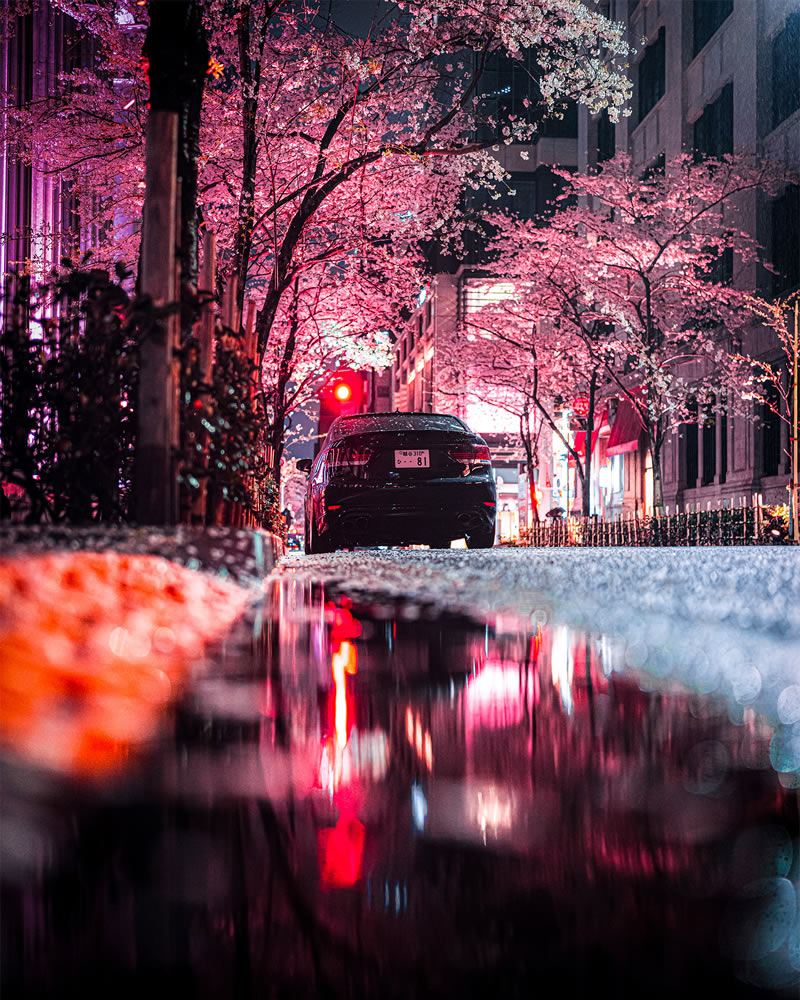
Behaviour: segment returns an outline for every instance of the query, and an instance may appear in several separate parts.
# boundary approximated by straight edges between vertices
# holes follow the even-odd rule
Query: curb
[[[127,554],[156,555],[194,570],[209,573],[247,587],[259,584],[272,570],[285,549],[282,539],[273,533],[253,528],[215,527],[181,525],[164,527],[123,525],[79,527],[47,524],[43,525],[0,525],[0,550],[3,558],[18,558],[46,552],[111,551]]]

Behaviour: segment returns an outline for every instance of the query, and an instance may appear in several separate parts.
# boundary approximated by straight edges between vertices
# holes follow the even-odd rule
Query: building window
[[[800,107],[800,10],[788,16],[784,29],[776,37],[772,46],[772,106],[773,110],[772,127],[776,127]]]
[[[765,387],[765,395],[771,405],[761,404],[760,409],[761,424],[762,466],[761,475],[766,476],[775,476],[779,474],[781,451],[781,419],[772,407],[778,408],[780,404],[777,388],[768,382]]]
[[[795,289],[800,283],[800,186],[792,185],[778,198],[772,202],[772,238],[771,259],[776,272],[772,277],[772,285],[773,295],[779,296]]]
[[[519,59],[513,59],[497,51],[490,54],[486,59],[479,85],[477,116],[479,121],[478,135],[479,141],[502,140],[500,124],[510,113],[528,121],[532,115],[539,116],[541,97],[538,85],[539,70],[535,52],[528,48]]]
[[[693,7],[693,56],[697,55],[733,11],[733,0],[694,0]]]
[[[693,142],[695,153],[698,158],[704,157],[721,158],[724,154],[733,154],[733,83],[727,83],[717,100],[706,106],[694,125]]]
[[[600,163],[608,160],[614,157],[615,153],[615,126],[609,118],[607,111],[603,111],[600,116],[597,123],[597,162]]]
[[[690,419],[682,428],[685,445],[686,469],[686,488],[691,489],[696,488],[698,476],[698,441],[697,406],[696,400],[692,399],[687,404]]]
[[[716,475],[716,435],[715,398],[713,395],[704,407],[704,419],[702,428],[703,456],[702,485],[708,485],[713,483]]]
[[[665,29],[661,28],[655,41],[647,47],[638,68],[639,112],[638,118],[640,122],[658,102],[665,93]]]
[[[712,265],[709,274],[709,279],[713,284],[730,285],[733,278],[733,266],[734,260],[732,248],[728,247],[721,252]]]
[[[462,280],[460,310],[462,321],[469,322],[470,318],[483,307],[491,305],[498,305],[513,298],[516,287],[512,281],[489,278],[467,277]]]

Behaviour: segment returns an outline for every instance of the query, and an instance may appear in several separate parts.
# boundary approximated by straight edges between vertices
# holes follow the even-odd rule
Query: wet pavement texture
[[[113,782],[91,786],[44,774],[8,756],[3,763],[2,996],[352,997],[609,996],[795,996],[800,980],[798,791],[775,766],[776,744],[795,739],[796,725],[784,726],[715,692],[704,694],[641,669],[625,639],[558,620],[544,600],[530,616],[494,614],[483,620],[443,611],[432,603],[357,598],[288,572],[275,578],[227,642],[207,655],[146,756]]]

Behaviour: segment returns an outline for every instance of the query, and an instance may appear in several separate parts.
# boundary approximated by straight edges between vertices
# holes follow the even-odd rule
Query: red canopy
[[[619,404],[614,422],[608,440],[606,452],[608,456],[637,451],[639,446],[639,439],[644,426],[638,411],[628,398],[623,398]]]
[[[573,446],[581,458],[582,463],[585,462],[586,456],[585,452],[586,432],[582,431],[576,432]],[[591,451],[594,452],[599,434],[599,429],[593,430],[591,440]],[[575,462],[570,452],[568,458],[570,466],[574,466]]]

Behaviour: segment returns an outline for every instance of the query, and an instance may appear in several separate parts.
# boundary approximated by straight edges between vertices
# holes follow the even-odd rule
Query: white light
[[[412,785],[411,794],[412,816],[415,828],[422,833],[428,813],[428,807],[426,798],[420,786],[416,784]]]
[[[472,314],[487,305],[499,303],[513,298],[515,293],[514,283],[510,281],[489,282],[472,279],[466,282],[465,291],[465,310],[467,315]]]

